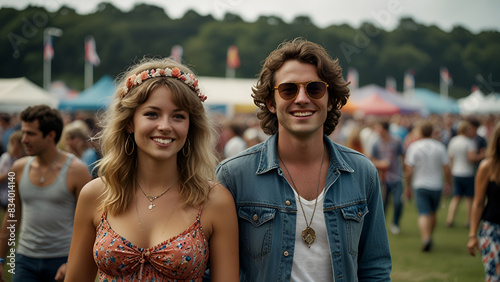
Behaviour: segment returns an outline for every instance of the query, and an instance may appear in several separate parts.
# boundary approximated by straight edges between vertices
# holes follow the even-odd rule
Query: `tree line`
[[[348,68],[354,68],[359,72],[359,86],[373,83],[384,86],[387,76],[395,77],[399,91],[403,91],[403,75],[408,70],[414,71],[416,87],[426,87],[439,92],[439,69],[446,66],[454,81],[449,93],[451,97],[460,98],[470,93],[471,86],[476,85],[484,92],[499,92],[500,82],[500,33],[495,31],[472,32],[458,25],[448,33],[433,25],[427,26],[416,22],[410,18],[401,18],[397,27],[391,31],[384,30],[373,23],[365,22],[358,29],[347,25],[332,25],[324,28],[316,27],[308,16],[299,16],[287,23],[277,16],[262,16],[254,22],[245,22],[239,15],[227,13],[221,21],[209,15],[201,15],[193,10],[187,11],[181,19],[171,19],[163,8],[146,4],[137,5],[127,13],[108,3],[101,3],[93,14],[78,14],[72,7],[64,6],[52,13],[41,7],[29,6],[23,10],[0,8],[0,78],[8,78],[25,76],[39,85],[43,82],[43,31],[49,27],[56,27],[64,31],[62,36],[53,38],[52,80],[62,80],[73,89],[83,90],[84,62],[84,39],[89,35],[95,38],[97,52],[101,60],[100,65],[94,68],[95,81],[107,74],[115,77],[143,57],[170,56],[172,46],[177,45],[183,46],[183,61],[202,76],[225,76],[227,48],[232,45],[238,46],[241,65],[236,71],[236,78],[255,78],[265,57],[282,42],[300,36],[323,45],[333,56],[338,58],[346,75]]]

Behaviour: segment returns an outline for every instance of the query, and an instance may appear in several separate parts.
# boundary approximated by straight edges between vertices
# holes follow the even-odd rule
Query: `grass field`
[[[417,224],[417,210],[414,201],[405,203],[400,225],[401,229],[401,234],[395,235],[389,232],[389,239],[392,257],[393,267],[391,276],[392,281],[446,281],[467,282],[484,281],[484,270],[479,253],[474,257],[470,256],[466,248],[468,237],[468,229],[463,226],[465,219],[465,202],[463,199],[456,214],[454,227],[450,228],[445,227],[445,220],[447,213],[449,198],[443,198],[441,206],[437,213],[438,218],[435,232],[433,238],[433,247],[431,252],[425,253],[421,251],[421,242]],[[386,222],[390,223],[392,219],[392,210],[390,206],[387,212]]]
[[[396,282],[409,281],[425,281],[431,282],[435,281],[464,282],[476,282],[484,281],[484,272],[479,253],[474,257],[470,256],[467,251],[466,246],[468,238],[468,229],[462,226],[465,219],[465,202],[462,201],[457,212],[454,228],[445,228],[445,220],[449,199],[443,198],[443,204],[438,213],[438,220],[433,239],[433,248],[431,252],[427,253],[421,252],[421,243],[417,225],[417,213],[414,201],[406,202],[401,220],[401,233],[395,236],[389,232],[389,239],[392,256],[393,268],[391,276],[392,280]],[[392,209],[390,204],[387,214],[387,222],[392,221]],[[6,277],[6,281],[11,281],[11,277],[5,268]],[[0,212],[0,217],[4,214]]]

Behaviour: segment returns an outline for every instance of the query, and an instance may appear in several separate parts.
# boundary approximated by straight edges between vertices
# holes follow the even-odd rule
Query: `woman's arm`
[[[103,184],[101,179],[95,179],[83,187],[80,194],[77,205],[75,215],[73,236],[68,261],[68,268],[65,281],[86,281],[94,281],[97,273],[97,267],[93,258],[93,247],[96,234],[96,224],[100,215],[97,210],[100,200],[99,196],[101,196]]]
[[[472,208],[471,215],[471,221],[469,235],[469,239],[467,245],[468,250],[471,255],[475,257],[475,249],[479,250],[479,243],[477,237],[477,233],[479,225],[484,208],[486,192],[489,179],[490,178],[488,174],[489,166],[490,163],[488,159],[481,162],[475,177],[475,191]]]
[[[239,281],[239,256],[238,223],[234,201],[229,191],[221,185],[216,185],[210,193],[209,202],[206,207],[205,212],[211,222],[212,230],[211,236],[209,240],[210,254],[210,277],[211,281]]]

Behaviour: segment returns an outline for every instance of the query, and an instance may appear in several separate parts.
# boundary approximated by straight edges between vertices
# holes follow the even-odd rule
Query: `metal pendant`
[[[156,205],[153,204],[152,200],[150,200],[150,206],[149,204],[148,208],[151,212]]]
[[[302,232],[302,237],[304,241],[308,246],[310,249],[311,244],[315,242],[316,237],[314,229],[310,228],[311,227],[306,227]]]

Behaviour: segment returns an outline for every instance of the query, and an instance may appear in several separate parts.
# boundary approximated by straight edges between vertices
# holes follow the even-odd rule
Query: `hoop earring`
[[[124,148],[126,154],[130,156],[132,155],[135,149],[135,145],[133,139],[131,142],[131,135],[133,134],[129,134],[127,137],[126,142]],[[130,148],[130,142],[132,144],[132,148],[129,153],[127,149],[129,146]]]
[[[187,138],[184,146],[182,149],[182,154],[185,156],[183,157],[188,157],[190,153],[190,140],[188,139]],[[186,153],[186,149],[187,147],[187,151]]]

